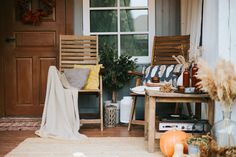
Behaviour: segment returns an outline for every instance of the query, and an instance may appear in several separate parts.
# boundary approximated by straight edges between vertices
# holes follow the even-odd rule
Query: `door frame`
[[[65,0],[65,34],[74,34],[74,0]],[[5,75],[4,68],[4,63],[3,58],[0,54],[0,117],[2,117],[6,116],[5,103],[4,97],[5,93],[4,84],[4,73]],[[0,45],[4,44],[4,41],[0,41]],[[0,36],[1,34],[2,32],[0,32]],[[2,29],[0,30],[1,31],[2,31]],[[1,14],[1,10],[0,12]],[[1,15],[3,15],[2,13]],[[0,19],[1,21],[1,17]],[[57,45],[59,45],[58,43]],[[58,49],[59,51],[59,48]]]

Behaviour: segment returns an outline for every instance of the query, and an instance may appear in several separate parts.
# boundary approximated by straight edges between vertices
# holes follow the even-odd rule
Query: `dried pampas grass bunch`
[[[219,101],[225,107],[231,107],[231,106],[236,100],[236,75],[233,64],[228,61],[221,59],[217,64],[214,70],[210,68],[209,67],[207,63],[203,60],[199,58],[198,64],[199,68],[197,76],[201,81],[198,84],[200,89],[204,91],[209,93],[210,97],[214,100]]]

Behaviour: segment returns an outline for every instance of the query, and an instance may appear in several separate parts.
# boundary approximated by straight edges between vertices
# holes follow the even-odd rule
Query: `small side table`
[[[172,93],[163,93],[158,91],[150,90],[146,90],[145,95],[145,119],[146,123],[145,128],[145,137],[147,137],[148,143],[148,151],[150,152],[154,152],[154,149],[155,139],[159,139],[161,134],[160,132],[156,132],[155,120],[156,120],[155,116],[156,112],[156,102],[179,102],[188,103],[186,102],[192,103],[190,102],[197,103],[207,103],[208,105],[208,119],[211,126],[214,122],[214,101],[210,98],[208,94],[192,94]]]

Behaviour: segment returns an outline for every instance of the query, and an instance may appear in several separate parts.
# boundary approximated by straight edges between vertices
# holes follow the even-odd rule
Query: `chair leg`
[[[145,140],[147,140],[148,132],[148,120],[149,122],[148,117],[149,102],[149,99],[146,95],[145,97],[145,111],[144,118],[145,116],[144,122],[145,120],[144,129],[144,134]]]
[[[195,115],[197,119],[201,119],[201,103],[195,103]]]
[[[134,115],[134,114],[136,107],[136,103],[137,97],[136,96],[132,96],[133,100],[131,108],[130,119],[129,117],[128,131],[132,130],[131,129],[131,126]]]
[[[103,131],[104,126],[103,121],[104,123],[103,112],[103,91],[102,93],[103,89],[102,81],[102,77],[101,74],[99,78],[100,86],[99,99],[100,103],[99,101],[100,107],[100,123],[101,131]]]
[[[175,106],[175,112],[173,113],[178,114],[179,114],[179,103],[176,103]]]
[[[190,117],[194,116],[193,115],[193,114],[190,103],[186,103],[188,112]]]
[[[100,108],[100,119],[101,125],[100,123],[101,131],[103,131],[103,125],[104,127],[103,122],[103,102],[102,95],[103,97],[102,92],[100,92],[99,95],[99,102],[100,106],[99,104]]]

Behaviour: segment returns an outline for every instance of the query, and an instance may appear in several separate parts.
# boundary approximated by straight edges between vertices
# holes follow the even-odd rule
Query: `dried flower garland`
[[[53,9],[55,5],[55,0],[39,0],[39,2],[41,6],[40,8],[34,11],[32,10],[30,4],[31,6],[31,1],[29,0],[17,0],[17,5],[19,9],[20,13],[21,21],[25,24],[37,25],[39,24],[42,17],[46,17],[52,14],[53,13]]]
[[[224,108],[225,107],[231,107],[231,106],[236,100],[236,73],[233,64],[228,61],[221,59],[217,64],[215,68],[215,70],[212,70],[204,60],[200,59],[199,58],[198,64],[199,68],[197,76],[201,81],[198,84],[203,91],[208,92],[210,96],[213,100],[220,101]]]

